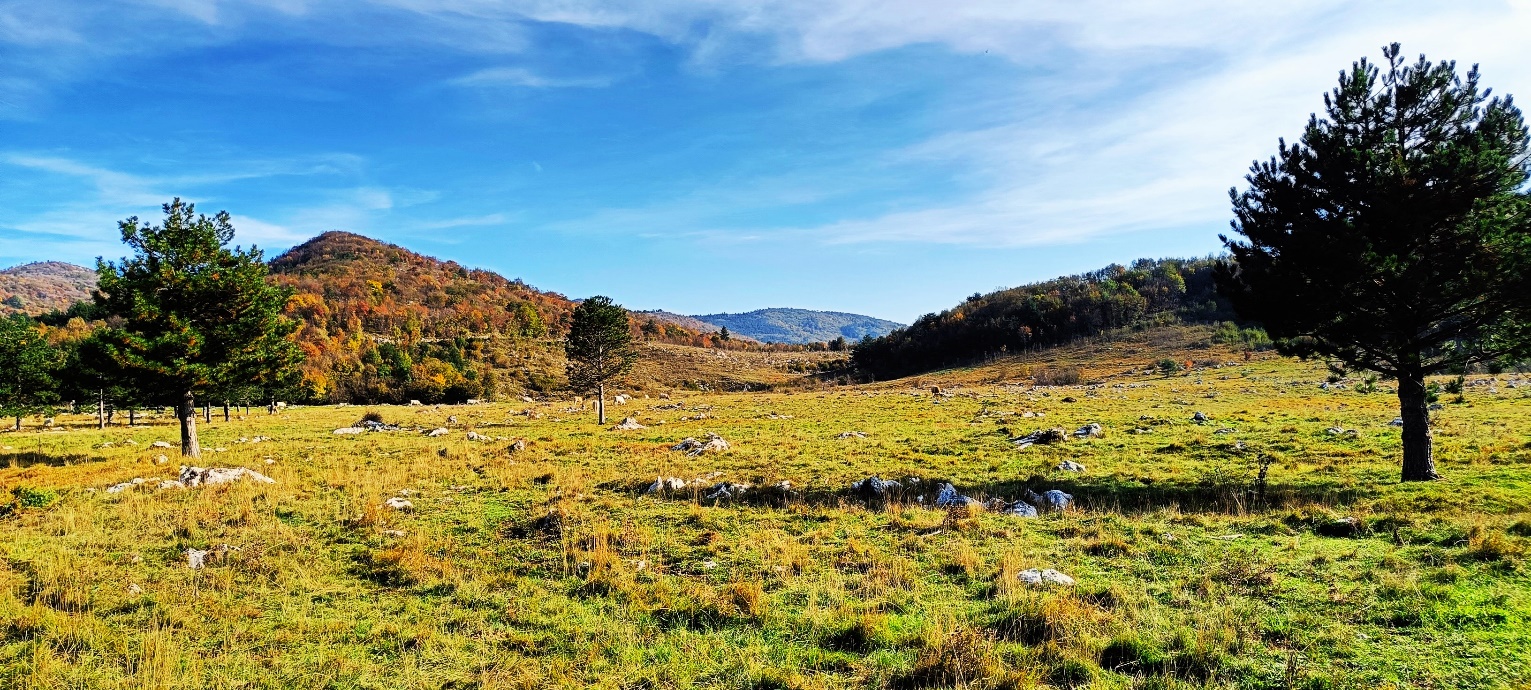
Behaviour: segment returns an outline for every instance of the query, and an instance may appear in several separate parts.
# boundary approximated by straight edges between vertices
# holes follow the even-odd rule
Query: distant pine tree
[[[594,390],[597,394],[598,423],[605,425],[604,392],[606,384],[630,371],[638,356],[633,344],[627,310],[616,304],[608,297],[596,296],[583,301],[572,313],[570,330],[565,345],[568,378],[572,388],[581,392]]]

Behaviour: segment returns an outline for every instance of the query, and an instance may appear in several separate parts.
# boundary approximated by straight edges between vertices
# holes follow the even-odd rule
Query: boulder
[[[162,441],[156,441],[150,444],[151,448],[162,449],[168,449],[174,447],[170,443]]]
[[[1190,421],[1200,424],[1208,422],[1212,419],[1203,412],[1199,411],[1195,411]]]
[[[399,511],[409,511],[413,509],[413,505],[411,501],[402,497],[391,497],[384,502],[384,507]]]
[[[707,434],[709,440],[705,442],[690,437],[686,438],[671,448],[673,450],[686,452],[688,456],[696,456],[706,452],[718,452],[730,449],[730,444],[715,433]]]
[[[524,451],[527,446],[525,439],[516,439],[507,449],[507,453],[516,453]]]
[[[1071,586],[1076,583],[1073,578],[1054,569],[1028,569],[1017,574],[1017,579],[1023,584],[1034,586]]]
[[[332,433],[335,435],[355,435],[365,433],[366,429],[359,427],[344,427],[335,429]]]
[[[1400,416],[1389,422],[1389,426],[1402,427],[1404,423]]]
[[[859,431],[845,431],[847,432],[842,432],[835,437],[838,439],[861,438],[867,438],[867,434]]]
[[[1097,423],[1090,423],[1080,428],[1074,432],[1075,436],[1081,438],[1095,438],[1103,436],[1103,427]]]
[[[408,406],[421,406],[424,404],[420,400],[412,399],[408,401]]]
[[[445,427],[440,427],[427,432],[426,436],[434,438],[444,436],[451,432]]]
[[[1083,472],[1087,469],[1081,464],[1071,460],[1063,460],[1057,467],[1058,470],[1070,472]]]
[[[475,431],[468,431],[465,437],[468,441],[489,441],[493,440],[492,437],[480,434]]]

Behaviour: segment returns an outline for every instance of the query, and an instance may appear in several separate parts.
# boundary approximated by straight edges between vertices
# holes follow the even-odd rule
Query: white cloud
[[[516,86],[534,88],[597,88],[609,85],[611,80],[605,77],[562,78],[540,75],[522,67],[497,67],[483,69],[455,79],[451,83],[461,86]]]

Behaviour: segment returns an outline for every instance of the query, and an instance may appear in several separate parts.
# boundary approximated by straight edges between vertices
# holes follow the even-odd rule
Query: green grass
[[[1274,358],[1169,376],[1138,374],[1164,355],[1145,345],[1140,352],[1063,351],[1052,364],[1078,364],[1102,386],[1035,390],[1005,380],[1014,363],[872,386],[797,393],[676,396],[686,409],[652,409],[669,401],[640,398],[614,415],[637,414],[647,430],[610,432],[564,403],[443,408],[307,408],[212,425],[204,431],[205,465],[252,467],[278,483],[105,494],[119,481],[173,475],[178,458],[157,466],[150,441],[175,441],[173,420],[150,417],[143,428],[96,431],[85,417],[60,418],[67,430],[0,433],[0,502],[0,683],[2,687],[806,687],[1238,687],[1242,688],[1521,687],[1531,683],[1531,403],[1522,389],[1469,388],[1465,404],[1447,404],[1435,429],[1442,483],[1398,484],[1399,441],[1391,395],[1319,390],[1323,368]],[[1060,488],[1078,497],[1077,509],[1033,519],[927,509],[910,500],[870,509],[846,493],[847,483],[870,475],[952,482],[970,496],[1016,498],[1022,490]],[[713,471],[758,487],[789,479],[795,495],[710,505],[690,490],[665,498],[641,493],[658,474],[693,478]],[[454,413],[464,422],[440,440],[414,433],[331,435],[371,409],[393,422],[433,429]],[[1015,451],[1005,435],[1095,422],[1105,426],[1105,437]],[[1017,571],[1053,567],[1079,580],[1075,588],[1033,589],[1018,584]],[[667,446],[712,430],[734,449],[691,459]],[[187,568],[184,550],[239,547],[202,571]],[[1344,515],[1360,520],[1358,534],[1329,538],[1325,525]],[[529,442],[513,456],[506,441],[467,442],[465,430]],[[403,488],[414,492],[409,514],[380,507]],[[1262,457],[1271,459],[1263,499],[1252,492]],[[1065,457],[1089,468],[1079,475],[1053,469]],[[932,397],[929,385],[955,386],[953,397]],[[1356,437],[1326,435],[1332,425],[1358,430]],[[1214,419],[1204,426],[1188,421],[1198,409]],[[1201,351],[1175,358],[1234,357]],[[236,444],[259,434],[275,442]],[[851,429],[868,438],[835,439]]]

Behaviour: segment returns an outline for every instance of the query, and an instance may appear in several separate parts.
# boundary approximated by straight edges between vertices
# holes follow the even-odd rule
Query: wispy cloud
[[[610,85],[612,79],[605,77],[553,77],[541,75],[523,67],[496,67],[483,69],[461,77],[451,80],[452,84],[463,86],[512,86],[534,88],[598,88]]]

